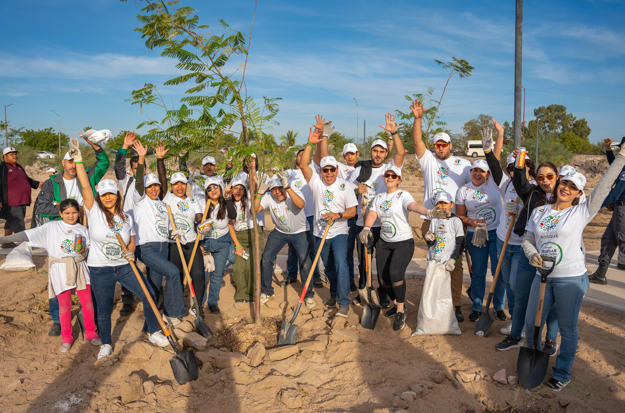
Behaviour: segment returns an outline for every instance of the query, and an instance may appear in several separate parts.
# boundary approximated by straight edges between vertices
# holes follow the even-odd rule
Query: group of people
[[[456,320],[462,323],[463,254],[466,250],[472,281],[467,293],[473,304],[469,320],[476,323],[482,313],[489,259],[492,275],[503,253],[500,281],[496,285],[493,301],[496,319],[501,320],[512,319],[499,331],[507,337],[495,347],[501,351],[521,347],[523,335],[531,344],[540,279],[536,269],[547,255],[557,260],[548,280],[541,322],[547,325],[546,341],[539,348],[555,356],[561,350],[547,385],[558,391],[568,384],[577,346],[577,318],[589,281],[605,283],[605,270],[617,245],[625,253],[620,226],[623,218],[615,216],[604,236],[606,245],[597,273],[587,276],[582,231],[605,203],[623,206],[625,185],[614,181],[625,181],[625,150],[613,156],[610,139],[605,139],[610,167],[589,197],[584,196],[586,178],[569,165],[559,169],[550,161],[537,165],[518,149],[506,157],[506,172],[499,161],[503,146],[503,127],[493,119],[496,138],[489,127],[481,132],[486,160],[469,161],[451,154],[451,137],[444,132],[434,135],[432,151],[426,147],[421,127],[424,110],[422,102],[416,100],[409,106],[414,116],[413,145],[424,180],[424,204],[417,203],[408,191],[401,189],[405,151],[393,114],[387,114],[383,128],[388,138],[372,141],[369,160],[362,160],[355,144],[344,145],[342,162],[329,155],[328,137],[335,128],[319,114],[310,130],[307,143],[296,155],[293,169],[268,176],[257,170],[256,155],[247,156],[239,175],[218,175],[214,157],[203,157],[201,173],[167,171],[164,160],[169,148],[156,144],[156,173],[146,173],[147,148],[129,131],[115,159],[116,181],[102,178],[110,165],[104,150],[83,136],[96,152],[96,163],[86,171],[77,139],[63,159],[63,171],[42,183],[31,180],[17,163],[17,150],[6,147],[0,170],[2,210],[19,217],[8,219],[1,243],[24,242],[48,250],[50,312],[53,322],[49,335],[62,337],[62,352],[71,349],[71,293],[75,289],[81,303],[87,340],[100,347],[98,359],[112,354],[111,320],[116,282],[122,284],[122,316],[132,313],[135,296],[144,303],[145,331],[150,342],[160,346],[169,345],[128,262],[139,259],[145,266],[143,277],[149,294],[158,303],[162,295],[163,319],[173,326],[188,312],[184,297],[185,271],[187,265],[203,318],[204,304],[212,314],[220,314],[219,302],[225,269],[232,263],[236,302],[253,302],[256,298],[254,261],[257,250],[261,257],[261,304],[274,299],[273,275],[278,252],[288,245],[287,274],[282,286],[296,282],[298,271],[304,287],[316,253],[320,253],[331,296],[323,305],[337,308],[336,317],[348,317],[350,304],[361,305],[359,295],[350,301],[350,292],[365,288],[367,254],[375,253],[380,306],[387,309],[385,316],[394,318],[393,328],[396,332],[406,327],[406,270],[415,250],[409,212],[419,213],[423,220],[421,232],[429,248],[427,259],[443,266],[451,278],[451,293]],[[34,208],[31,230],[24,229],[23,216],[31,196],[16,197],[14,190],[42,187]],[[305,306],[316,307],[314,288],[324,287],[317,267],[305,296]],[[275,226],[264,241],[265,211],[269,212]],[[507,237],[512,215],[516,216],[511,235]],[[118,244],[118,234],[126,245],[127,252]],[[128,151],[135,151],[126,170]],[[353,264],[356,247],[358,266]],[[555,342],[560,332],[561,347]]]

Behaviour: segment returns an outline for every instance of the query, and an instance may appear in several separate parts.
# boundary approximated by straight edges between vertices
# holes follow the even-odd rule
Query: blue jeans
[[[112,344],[111,331],[111,316],[114,306],[114,296],[116,283],[118,282],[140,299],[143,305],[144,315],[145,321],[143,329],[151,334],[159,331],[160,327],[157,319],[130,265],[126,264],[112,267],[89,267],[91,287],[95,301],[95,308],[97,308],[97,325],[103,344]],[[151,287],[139,269],[138,272],[153,300],[154,300],[154,295]]]
[[[211,253],[215,263],[215,270],[209,274],[205,271],[205,283],[210,280],[207,303],[209,306],[218,304],[222,280],[230,254],[230,250],[233,242],[229,232],[221,237],[216,239],[207,238],[202,241],[202,245],[205,251]],[[206,292],[203,297],[200,305],[203,305],[206,299]]]
[[[274,295],[274,289],[272,284],[273,270],[273,265],[277,257],[279,251],[287,244],[293,249],[297,255],[297,260],[299,263],[299,267],[302,286],[306,283],[312,263],[310,259],[310,253],[311,245],[308,240],[308,236],[306,232],[302,232],[295,234],[286,234],[274,229],[269,235],[265,244],[261,262],[261,292],[269,296]],[[311,282],[306,293],[306,298],[312,298],[314,295],[313,286]]]
[[[520,245],[512,245],[508,244],[506,250],[500,272],[500,280],[504,283],[508,304],[508,311],[512,319],[515,305],[515,297],[514,293],[516,284],[516,280],[518,268],[518,264],[520,256],[524,256],[524,253]],[[497,237],[497,254],[500,258],[503,247],[504,241]]]
[[[59,304],[58,299],[59,298],[55,297],[49,299],[49,313],[52,319],[53,323],[55,323],[60,324],[59,309]]]
[[[491,264],[491,273],[494,277],[498,261],[497,248],[497,238],[496,230],[492,230],[487,232],[489,239],[484,247],[478,248],[471,243],[475,232],[467,232],[466,238],[468,251],[471,257],[472,271],[471,286],[473,306],[472,311],[483,312],[483,302],[485,291],[487,270],[489,257]],[[493,298],[493,307],[495,311],[503,310],[505,303],[505,288],[503,282],[497,282]]]
[[[331,297],[336,299],[340,307],[348,307],[350,303],[349,295],[350,291],[350,285],[347,262],[346,258],[347,254],[347,234],[340,234],[330,239],[326,239],[320,254],[326,268],[325,272],[330,283],[330,293]],[[316,246],[318,248],[322,239],[315,236]]]
[[[510,335],[516,339],[520,339],[525,325],[525,321],[530,293],[534,279],[536,275],[536,268],[530,265],[528,259],[523,252],[518,256],[516,272],[516,279],[513,287],[515,300],[514,311],[514,317],[512,317],[512,326]],[[556,340],[558,331],[557,314],[555,302],[546,320],[547,331],[546,336],[551,339]],[[536,305],[532,314],[535,314]]]
[[[357,221],[357,217],[348,219],[348,227],[347,250],[347,262],[349,275],[350,285],[355,285],[354,262],[353,254],[356,243],[356,238],[358,234]]]
[[[287,278],[296,282],[299,268],[298,261],[298,257],[296,252],[293,247],[289,244],[288,250],[287,267]],[[313,246],[313,248],[309,248],[309,256],[311,263],[314,259],[317,251],[314,247],[313,224],[314,215],[306,218],[310,229],[306,233],[309,244]],[[317,281],[320,280],[320,273],[318,268],[316,265],[313,275],[313,281]]]
[[[557,303],[558,307],[557,316],[561,339],[560,353],[557,358],[553,371],[552,377],[563,382],[569,381],[571,377],[571,370],[575,357],[578,345],[578,319],[583,298],[589,286],[589,281],[587,273],[580,276],[557,278],[547,278],[541,322],[541,330],[553,305]],[[528,347],[532,347],[536,312],[539,297],[540,275],[536,274],[531,289],[525,321],[527,342]],[[542,342],[538,340],[538,348],[542,350]]]
[[[166,280],[163,296],[163,302],[164,314],[170,317],[179,318],[185,316],[185,304],[179,269],[176,265],[169,261],[169,243],[165,242],[153,242],[137,246],[136,251],[136,257],[140,260],[150,269],[148,281],[154,292],[155,301],[158,305],[160,295],[163,288],[163,276]]]

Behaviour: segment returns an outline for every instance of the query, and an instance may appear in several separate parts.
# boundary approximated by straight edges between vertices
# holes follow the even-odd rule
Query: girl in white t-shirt
[[[485,291],[486,275],[489,257],[491,264],[491,274],[495,274],[498,261],[497,246],[497,228],[503,211],[501,194],[491,175],[487,162],[483,160],[476,160],[473,165],[471,171],[471,177],[472,181],[459,189],[456,195],[456,207],[457,215],[467,227],[467,248],[471,258],[472,272],[471,287],[473,306],[473,310],[469,317],[470,321],[475,322],[479,319],[483,309],[482,304]],[[503,311],[505,303],[505,287],[503,282],[497,284],[494,295],[493,304],[498,319],[507,319]]]
[[[435,218],[446,218],[450,215],[449,211],[444,211],[436,209],[429,210],[421,204],[416,203],[410,193],[399,189],[402,175],[401,169],[395,166],[391,166],[384,173],[384,183],[388,191],[376,195],[373,199],[362,230],[359,236],[361,242],[369,248],[373,243],[371,228],[378,219],[381,225],[380,238],[376,244],[377,272],[381,285],[395,305],[385,313],[386,317],[395,316],[393,330],[398,331],[404,328],[407,314],[404,303],[406,294],[405,273],[414,253],[414,241],[411,227],[409,221],[409,212],[415,212],[425,215],[430,219]]]
[[[625,151],[620,151],[598,184],[585,202],[579,202],[587,180],[580,172],[570,172],[562,178],[555,192],[556,199],[552,203],[535,208],[527,224],[523,245],[523,249],[532,266],[539,267],[543,265],[543,257],[548,256],[555,259],[555,268],[547,278],[541,317],[541,328],[553,305],[557,305],[557,315],[561,338],[560,353],[557,357],[552,376],[544,385],[556,391],[562,390],[570,381],[572,368],[578,345],[578,337],[577,324],[582,301],[589,284],[584,255],[581,246],[583,232],[586,226],[596,215],[625,164]],[[527,341],[528,345],[532,346],[535,319],[540,287],[541,276],[537,273],[532,284],[525,321]]]
[[[72,291],[76,291],[81,304],[84,321],[85,333],[85,339],[95,345],[102,345],[102,341],[96,332],[89,274],[89,269],[86,262],[87,250],[90,244],[88,229],[77,222],[80,210],[78,202],[74,199],[65,199],[60,204],[59,214],[63,220],[51,221],[41,226],[6,237],[0,238],[0,242],[29,242],[30,247],[45,249],[48,254],[48,288],[49,298],[58,297],[62,341],[61,352],[68,352],[74,342],[71,323]]]
[[[136,248],[134,239],[135,235],[132,218],[122,211],[123,206],[117,183],[110,179],[101,180],[96,187],[97,195],[94,197],[83,163],[78,141],[72,139],[70,154],[76,165],[77,175],[82,187],[82,194],[89,225],[90,248],[87,263],[97,310],[97,324],[103,344],[98,355],[98,359],[112,355],[111,316],[114,306],[115,286],[118,281],[142,301],[147,325],[143,330],[148,332],[149,341],[161,347],[169,345],[167,338],[159,331],[159,324],[141,287],[128,261],[135,261],[134,252]],[[125,255],[116,238],[116,234],[120,234],[123,241],[129,250]],[[148,291],[153,296],[151,288],[143,275],[139,272]]]

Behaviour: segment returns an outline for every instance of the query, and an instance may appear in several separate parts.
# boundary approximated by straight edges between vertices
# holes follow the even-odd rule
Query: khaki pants
[[[246,300],[250,301],[255,299],[255,274],[254,270],[255,252],[253,246],[253,229],[236,231],[237,238],[244,250],[250,254],[250,256],[247,261],[237,255],[233,268],[233,277],[236,288],[236,292],[234,296],[234,300]],[[259,227],[260,254],[262,255],[264,248],[264,237],[262,231]]]
[[[452,300],[454,306],[460,306],[462,301],[463,273],[463,262],[462,256],[456,260],[456,265],[454,269],[451,273],[451,280]],[[429,231],[431,220],[424,220],[421,227],[422,235],[423,237]]]

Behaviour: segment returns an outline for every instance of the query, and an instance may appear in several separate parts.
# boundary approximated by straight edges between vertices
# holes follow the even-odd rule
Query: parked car
[[[37,156],[37,158],[42,159],[52,159],[56,158],[57,155],[47,151],[38,151]]]
[[[470,156],[474,158],[478,157],[478,156],[482,157],[486,156],[485,155],[482,145],[482,141],[480,140],[470,140],[466,142],[466,156]]]

